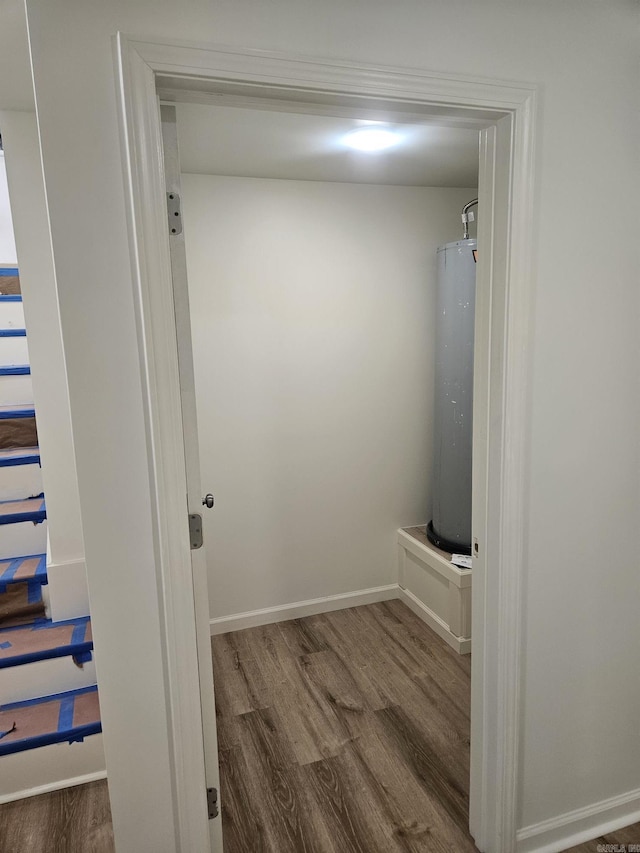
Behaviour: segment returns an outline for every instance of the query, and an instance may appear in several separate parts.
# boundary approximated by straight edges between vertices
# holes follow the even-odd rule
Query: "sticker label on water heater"
[[[461,568],[466,569],[472,569],[472,557],[469,555],[453,554],[451,558],[451,563]]]

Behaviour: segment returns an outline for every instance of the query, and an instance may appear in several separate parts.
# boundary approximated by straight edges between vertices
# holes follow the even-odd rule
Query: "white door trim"
[[[172,779],[172,789],[177,851],[203,853],[210,850],[205,791],[205,775],[193,583],[187,519],[187,487],[172,279],[167,222],[160,114],[153,71],[133,50],[120,53],[119,80],[122,97],[123,158],[126,165],[126,189],[129,205],[128,222],[144,401],[159,597],[161,604],[159,631],[163,643]]]
[[[159,584],[164,593],[164,623],[160,626],[166,648],[168,701],[171,713],[175,803],[180,850],[203,851],[206,818],[194,804],[202,802],[193,786],[202,784],[202,764],[193,597],[184,505],[185,478],[178,370],[162,166],[160,123],[155,79],[158,75],[183,84],[190,77],[200,86],[223,84],[294,98],[355,96],[375,107],[379,103],[479,117],[491,126],[510,116],[510,146],[506,163],[486,134],[487,181],[481,201],[494,221],[504,223],[501,233],[478,240],[490,295],[484,323],[475,329],[489,368],[484,434],[486,461],[479,469],[485,480],[474,488],[474,495],[484,495],[486,514],[473,530],[480,543],[479,559],[489,570],[474,573],[473,616],[474,621],[472,707],[471,827],[479,849],[493,853],[510,853],[515,847],[519,737],[521,717],[521,623],[526,514],[530,370],[531,240],[534,201],[533,158],[536,88],[531,85],[314,59],[261,52],[135,39],[118,34],[115,44],[132,258],[150,451],[149,462],[157,524]]]

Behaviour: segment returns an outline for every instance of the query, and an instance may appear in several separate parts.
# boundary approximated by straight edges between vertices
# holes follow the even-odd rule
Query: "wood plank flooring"
[[[225,853],[299,853],[392,853],[396,851],[476,851],[468,830],[470,657],[458,655],[398,600],[220,635],[212,639],[221,765],[221,797]]]
[[[227,634],[212,638],[220,748],[221,798],[225,853],[412,853],[477,850],[467,832],[469,754],[469,693],[470,657],[457,655],[398,600]],[[106,781],[97,782],[0,806],[0,852],[5,853],[115,853]],[[598,845],[640,844],[640,823],[573,848],[568,853],[597,853]]]
[[[640,823],[636,823],[632,825],[607,834],[596,839],[567,849],[564,853],[596,853],[604,849],[609,850],[619,848],[618,853],[629,853],[629,846],[640,847]]]
[[[113,853],[114,847],[108,792],[106,781],[99,781],[0,805],[0,852],[5,853]]]

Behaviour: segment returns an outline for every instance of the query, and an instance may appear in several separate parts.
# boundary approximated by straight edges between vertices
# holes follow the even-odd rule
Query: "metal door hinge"
[[[178,235],[182,233],[182,222],[180,202],[180,195],[174,192],[167,192],[167,205],[169,229],[170,234],[174,235]]]
[[[188,515],[189,523],[190,544],[191,550],[193,550],[201,548],[203,544],[203,536],[202,515],[193,513]]]
[[[207,788],[207,794],[208,816],[210,820],[218,816],[219,812],[218,807],[218,793],[217,789],[212,787],[213,788]]]

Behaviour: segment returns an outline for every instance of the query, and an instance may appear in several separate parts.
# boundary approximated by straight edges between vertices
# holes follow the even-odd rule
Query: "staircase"
[[[81,774],[86,766],[87,751],[98,753],[102,748],[83,743],[84,739],[101,732],[90,616],[54,622],[47,616],[47,516],[36,427],[24,317],[17,269],[0,269],[0,760],[0,775],[5,781],[14,774],[7,790],[33,792],[52,787],[64,776]],[[85,753],[77,746],[67,746],[81,742]],[[66,767],[61,777],[58,768]]]

